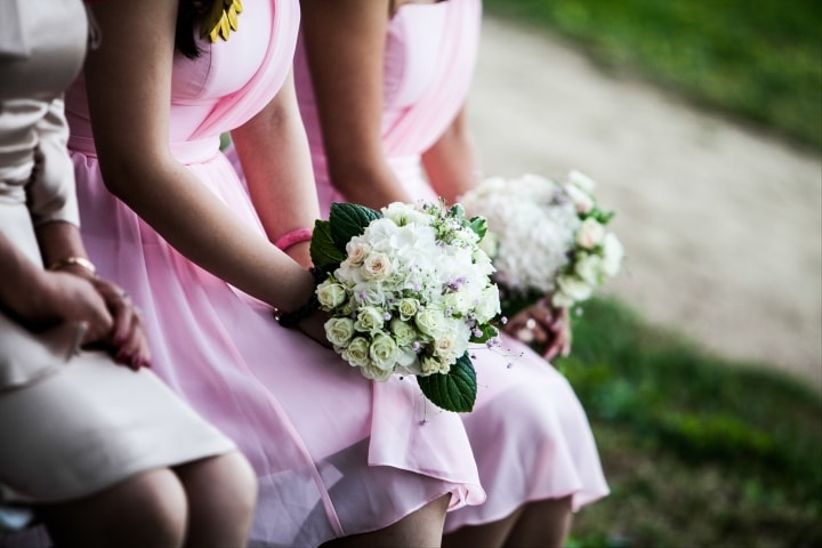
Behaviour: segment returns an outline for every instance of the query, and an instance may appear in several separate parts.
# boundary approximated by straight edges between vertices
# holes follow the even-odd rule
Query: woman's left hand
[[[144,367],[150,367],[150,361],[151,357],[148,343],[142,324],[140,313],[131,301],[126,292],[116,285],[106,280],[96,277],[90,280],[104,300],[111,313],[114,323],[108,343],[111,347],[112,354],[116,362],[135,370]]]
[[[572,338],[569,314],[567,308],[555,308],[549,305],[547,299],[541,299],[532,305],[522,310],[509,320],[504,329],[510,335],[527,344],[534,342],[545,347],[544,356],[549,361],[559,355],[566,356],[570,353]]]

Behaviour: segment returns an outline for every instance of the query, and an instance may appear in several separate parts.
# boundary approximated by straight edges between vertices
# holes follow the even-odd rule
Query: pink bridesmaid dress
[[[479,468],[481,481],[489,496],[484,505],[463,508],[448,515],[446,529],[449,533],[464,525],[476,525],[502,519],[526,502],[572,495],[574,510],[608,494],[597,450],[584,410],[565,378],[528,347],[503,334],[503,350],[477,349],[475,363],[480,387],[475,411],[463,417]],[[384,78],[383,148],[391,166],[407,191],[414,199],[435,199],[435,194],[425,178],[420,157],[446,130],[465,101],[472,76],[478,44],[481,14],[481,0],[451,0],[434,5],[405,5],[391,21],[386,42]],[[327,214],[331,202],[346,201],[329,180],[319,121],[304,50],[299,43],[294,66],[299,103],[308,134],[323,215]]]
[[[84,240],[102,275],[120,282],[144,313],[152,346],[154,370],[178,394],[235,441],[256,468],[260,489],[258,510],[250,541],[253,546],[314,546],[333,538],[371,531],[388,526],[434,499],[450,493],[452,509],[482,502],[485,498],[463,424],[457,415],[437,411],[424,401],[415,382],[409,378],[376,384],[368,381],[331,351],[298,332],[282,328],[273,320],[271,309],[188,261],[104,187],[95,151],[83,81],[77,81],[66,97],[72,133],[70,143],[77,181]],[[240,28],[227,42],[201,43],[202,55],[193,61],[177,55],[174,62],[169,143],[173,155],[225,204],[226,214],[236,216],[263,235],[262,226],[239,178],[219,149],[219,135],[245,123],[275,96],[291,68],[299,23],[298,0],[249,0],[240,19]]]

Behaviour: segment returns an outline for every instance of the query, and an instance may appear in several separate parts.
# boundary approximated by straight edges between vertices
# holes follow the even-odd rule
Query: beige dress
[[[144,470],[176,465],[234,450],[234,444],[175,397],[153,373],[144,369],[136,373],[114,363],[106,354],[81,351],[76,347],[82,333],[78,325],[61,325],[45,333],[32,334],[0,311],[0,501],[37,503],[63,501],[92,494]],[[43,266],[34,227],[49,222],[79,223],[72,167],[65,147],[68,134],[61,93],[80,71],[88,36],[86,13],[80,0],[1,0],[0,5],[0,231],[37,265]],[[4,283],[3,266],[0,262],[0,283]]]

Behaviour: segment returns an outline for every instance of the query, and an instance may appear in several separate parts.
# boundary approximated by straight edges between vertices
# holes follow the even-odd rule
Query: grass
[[[822,143],[822,3],[815,0],[755,0],[485,0],[488,11],[525,20],[535,25],[550,28],[583,45],[596,60],[609,67],[637,71],[701,104],[719,109],[780,132],[799,142],[812,145],[818,150]]]
[[[584,315],[576,320],[574,354],[558,363],[575,388],[592,421],[613,495],[579,513],[570,548],[667,546],[784,546],[809,547],[822,545],[822,399],[791,380],[759,368],[729,362],[703,352],[690,343],[647,324],[623,306],[609,300],[594,300],[586,305]]]

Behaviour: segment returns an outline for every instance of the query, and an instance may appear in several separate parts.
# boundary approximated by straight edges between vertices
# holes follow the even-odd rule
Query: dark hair
[[[196,34],[203,15],[211,10],[213,2],[222,0],[180,0],[179,3],[175,34],[175,46],[176,50],[186,57],[192,59],[197,58],[201,52],[196,41]]]

